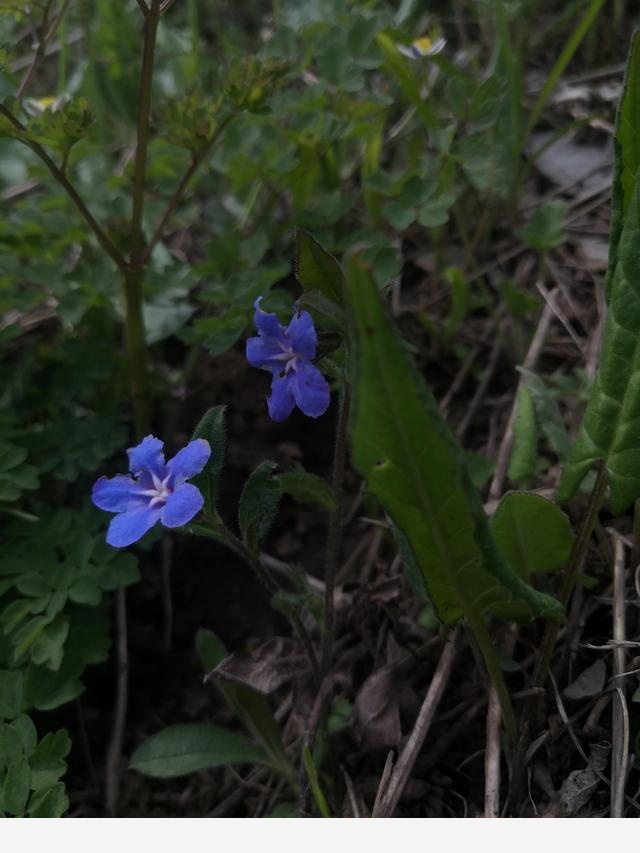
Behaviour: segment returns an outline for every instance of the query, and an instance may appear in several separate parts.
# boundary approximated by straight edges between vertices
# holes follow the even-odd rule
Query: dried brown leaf
[[[207,677],[218,678],[238,682],[266,695],[272,693],[288,681],[306,671],[308,665],[307,660],[296,641],[280,637],[275,637],[261,644],[249,652],[235,652],[223,660]]]

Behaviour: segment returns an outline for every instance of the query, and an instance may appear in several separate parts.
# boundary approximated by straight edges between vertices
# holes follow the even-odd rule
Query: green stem
[[[341,397],[334,452],[332,481],[336,504],[330,516],[325,561],[325,604],[324,617],[325,621],[322,648],[322,671],[325,675],[330,669],[335,628],[334,609],[334,595],[335,577],[342,538],[343,506],[343,488],[346,458],[347,433],[350,405],[350,387],[347,382],[344,386]]]
[[[470,607],[465,613],[467,620],[484,660],[487,671],[495,689],[498,697],[505,729],[512,744],[516,743],[517,731],[515,716],[498,657],[491,638],[481,614],[478,614]]]
[[[145,197],[145,182],[149,133],[154,60],[157,31],[160,19],[160,0],[153,0],[145,16],[143,53],[138,104],[137,135],[132,193],[131,242],[130,262],[123,276],[126,318],[125,328],[135,426],[137,437],[141,438],[149,431],[151,420],[150,386],[148,366],[148,356],[143,314],[143,288],[145,261],[144,256],[144,241],[142,225]]]
[[[127,272],[123,278],[125,302],[125,331],[134,421],[137,438],[141,439],[149,432],[151,425],[150,380],[148,368],[148,357],[144,326],[142,294],[143,271],[139,269]]]
[[[80,213],[98,241],[101,247],[123,273],[127,271],[129,265],[93,216],[73,185],[40,144],[29,139],[27,127],[8,110],[6,106],[0,103],[0,115],[5,117],[21,135],[16,138],[28,147],[44,164],[57,182],[65,191]]]
[[[144,205],[144,197],[151,103],[154,60],[157,31],[160,20],[160,0],[153,0],[145,18],[144,33],[144,43],[138,104],[137,137],[134,170],[132,202],[131,237],[132,242],[131,255],[131,263],[133,267],[141,265],[143,250],[143,237],[142,224]]]

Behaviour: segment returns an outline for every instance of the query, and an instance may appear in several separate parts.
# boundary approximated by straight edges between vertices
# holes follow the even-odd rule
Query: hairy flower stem
[[[331,665],[335,627],[334,610],[334,592],[336,568],[339,558],[342,539],[343,507],[343,487],[346,461],[347,433],[350,405],[350,385],[345,383],[341,396],[334,452],[332,484],[336,501],[336,505],[330,516],[325,561],[325,590],[324,631],[322,649],[322,673],[326,675]]]

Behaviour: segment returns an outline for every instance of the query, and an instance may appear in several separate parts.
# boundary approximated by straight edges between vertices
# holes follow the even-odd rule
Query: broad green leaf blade
[[[358,255],[349,264],[348,281],[355,319],[356,367],[354,381],[355,410],[352,425],[353,461],[369,486],[411,545],[437,613],[445,623],[455,623],[459,618],[488,611],[499,614],[560,615],[558,602],[531,589],[506,565],[493,540],[477,493],[470,485],[456,444],[440,417],[433,397],[414,372],[404,348],[393,332],[370,273]]]
[[[214,725],[205,723],[190,723],[171,726],[146,740],[135,751],[130,762],[130,767],[148,776],[156,778],[171,778],[210,768],[228,764],[247,763],[266,763],[266,757],[263,751],[244,737],[236,733]]]
[[[609,478],[609,502],[612,512],[617,515],[625,511],[640,495],[640,382],[640,279],[638,275],[640,262],[640,34],[635,34],[629,54],[625,86],[617,120],[617,125],[607,297],[608,312],[599,367],[576,441],[562,475],[557,496],[562,502],[571,498],[589,470],[598,460],[604,460]]]
[[[200,489],[205,499],[205,507],[209,510],[215,509],[218,494],[220,474],[224,463],[226,438],[225,417],[226,406],[217,406],[210,409],[203,417],[194,431],[192,439],[205,439],[211,447],[211,455],[203,471],[192,480],[193,484]]]
[[[337,260],[330,254],[308,233],[300,228],[296,230],[297,251],[295,267],[296,277],[305,290],[319,293],[328,300],[339,305],[343,304],[344,278],[342,270]]]
[[[515,492],[504,495],[490,521],[493,536],[509,565],[525,580],[529,580],[532,573],[556,571],[566,565],[572,549],[574,538],[569,518],[556,504],[535,493]]]
[[[252,552],[256,552],[274,522],[281,496],[281,489],[278,478],[275,474],[276,464],[271,461],[265,461],[254,470],[245,483],[240,499],[238,512],[240,528],[244,542]]]

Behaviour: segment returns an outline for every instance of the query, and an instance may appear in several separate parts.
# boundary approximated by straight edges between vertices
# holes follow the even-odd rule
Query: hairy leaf
[[[564,501],[573,495],[589,470],[598,460],[604,460],[610,484],[609,504],[614,515],[622,513],[640,496],[640,346],[640,208],[640,110],[637,105],[640,92],[640,34],[635,34],[628,60],[626,84],[618,114],[607,297],[608,312],[599,367],[579,432],[559,485],[558,499]]]
[[[274,473],[276,466],[272,461],[265,461],[254,470],[246,482],[240,498],[238,514],[240,529],[245,543],[250,550],[256,552],[272,525],[278,508],[281,496],[281,489],[278,479]]]
[[[210,444],[211,454],[203,471],[192,480],[193,484],[200,489],[205,499],[205,507],[211,511],[215,508],[218,495],[220,474],[224,463],[226,438],[225,417],[226,406],[217,406],[210,409],[202,418],[194,431],[192,439],[205,439]]]

